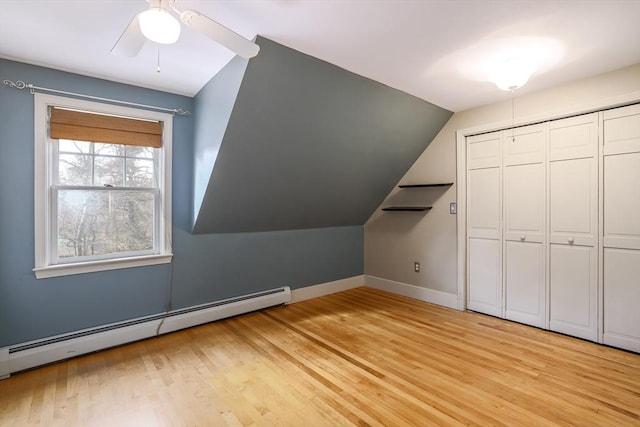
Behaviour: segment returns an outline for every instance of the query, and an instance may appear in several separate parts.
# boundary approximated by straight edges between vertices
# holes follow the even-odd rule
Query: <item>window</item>
[[[41,278],[171,262],[171,151],[172,115],[43,94],[35,94],[35,274]]]

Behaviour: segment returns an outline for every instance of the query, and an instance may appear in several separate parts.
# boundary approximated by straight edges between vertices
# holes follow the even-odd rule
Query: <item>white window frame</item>
[[[173,118],[171,114],[57,96],[39,93],[34,93],[34,150],[35,181],[34,202],[35,224],[35,274],[37,279],[109,270],[169,263],[172,258],[171,182],[172,148],[172,130]],[[158,240],[156,253],[145,255],[122,256],[115,258],[74,262],[69,260],[59,264],[54,263],[51,245],[54,231],[52,226],[55,222],[51,216],[55,205],[52,195],[53,173],[55,169],[53,147],[54,141],[48,137],[49,119],[49,107],[57,107],[65,109],[74,109],[104,114],[159,121],[163,123],[162,148],[158,149],[157,170],[160,196],[159,211],[155,213],[158,221]]]

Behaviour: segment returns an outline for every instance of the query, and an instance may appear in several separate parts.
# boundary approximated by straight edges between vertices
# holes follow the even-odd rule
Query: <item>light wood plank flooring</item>
[[[474,313],[464,313],[367,288],[360,288],[304,302],[258,312],[127,345],[18,374],[0,383],[0,426],[327,426],[366,425],[378,426],[479,425],[540,426],[561,425],[640,426],[640,355],[630,353]]]

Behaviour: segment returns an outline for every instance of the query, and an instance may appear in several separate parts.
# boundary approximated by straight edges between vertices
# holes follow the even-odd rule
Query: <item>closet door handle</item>
[[[520,237],[520,241],[525,241],[525,235],[521,235]]]
[[[568,238],[568,243],[571,245],[575,244],[574,243],[574,239],[575,238],[572,237]]]

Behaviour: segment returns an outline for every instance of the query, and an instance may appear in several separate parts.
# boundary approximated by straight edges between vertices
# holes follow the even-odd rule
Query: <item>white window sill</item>
[[[161,254],[159,255],[151,255],[104,260],[53,265],[41,267],[37,267],[33,269],[37,279],[79,274],[127,268],[170,263],[172,259],[173,254]]]

